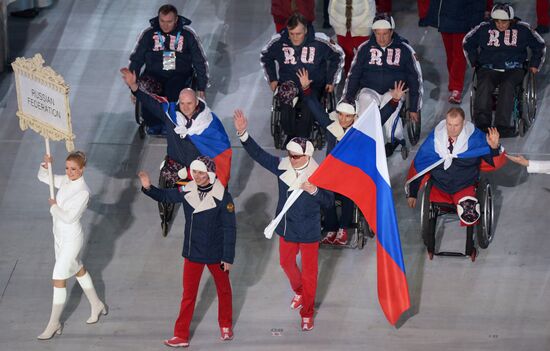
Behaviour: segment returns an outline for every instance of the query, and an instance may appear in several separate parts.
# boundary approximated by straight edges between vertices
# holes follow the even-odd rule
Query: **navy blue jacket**
[[[326,155],[329,155],[338,142],[336,137],[326,128],[334,122],[329,116],[325,109],[318,100],[311,94],[309,89],[304,92],[304,100],[309,109],[321,127],[323,127],[326,131],[325,137],[326,135],[327,144]],[[391,99],[380,111],[381,117],[381,121],[382,125],[388,120],[395,111],[399,103],[395,103]]]
[[[443,163],[439,165],[430,171],[430,175],[434,185],[447,194],[453,194],[467,187],[475,184],[479,179],[480,171],[480,167],[482,159],[491,165],[494,165],[493,157],[499,155],[499,149],[491,149],[491,154],[482,157],[468,158],[457,158],[453,159],[451,166],[445,171]],[[417,197],[421,181],[423,177],[420,177],[409,184],[409,196],[415,198]]]
[[[467,33],[473,27],[483,21],[486,8],[488,3],[484,0],[430,0],[428,13],[426,21],[428,25],[436,28],[443,33]]]
[[[321,223],[320,208],[324,207],[328,208],[334,205],[334,197],[332,193],[319,187],[317,192],[314,196],[304,191],[297,199],[276,228],[275,233],[285,238],[286,241],[293,242],[308,243],[320,241],[321,236]],[[249,136],[247,140],[241,143],[249,155],[263,167],[278,177],[286,171],[278,169],[280,159],[266,152]],[[277,178],[278,182],[279,197],[276,211],[276,215],[281,211],[287,199],[290,194],[288,185],[279,178]]]
[[[528,56],[528,47],[532,52],[529,63],[529,67],[535,67],[539,69],[543,65],[546,49],[544,40],[540,35],[530,28],[529,24],[519,21],[512,21],[509,29],[503,32],[498,31],[494,21],[488,21],[480,24],[470,31],[465,37],[463,42],[463,46],[471,65],[475,67],[479,66],[494,69],[521,68]]]
[[[139,74],[143,65],[145,65],[145,71],[161,78],[169,78],[175,74],[181,75],[187,77],[192,77],[194,72],[196,73],[197,85],[197,90],[204,91],[208,84],[208,67],[207,60],[199,39],[194,30],[187,26],[192,22],[183,16],[178,16],[178,21],[174,29],[169,33],[163,33],[160,28],[158,16],[150,20],[151,26],[144,30],[139,37],[136,45],[130,57],[130,70]],[[168,71],[163,70],[163,51],[174,51],[176,54],[176,69]],[[175,42],[179,34],[178,44]]]
[[[137,99],[142,103],[144,107],[151,111],[153,115],[165,124],[167,131],[167,154],[170,158],[187,167],[201,154],[189,137],[182,138],[174,130],[175,127],[173,123],[165,113],[162,108],[161,103],[148,94],[139,89],[133,93]],[[195,117],[204,109],[204,103],[199,100],[199,106],[193,117]],[[170,104],[176,104],[175,108],[179,111],[179,106],[175,103],[171,102]]]
[[[308,70],[310,78],[314,87],[318,88],[327,84],[334,84],[338,83],[344,63],[344,54],[342,49],[336,44],[330,41],[328,37],[322,33],[315,33],[313,26],[309,25],[305,40],[300,47],[294,47],[288,35],[288,29],[284,29],[279,33],[273,36],[266,46],[261,50],[261,62],[265,72],[266,78],[269,82],[276,81],[282,82],[287,81],[294,81],[299,88],[300,85],[299,79],[296,74],[300,68],[304,68]],[[277,75],[276,61],[279,67],[279,70]]]
[[[422,102],[422,75],[420,66],[416,57],[415,52],[405,39],[394,33],[390,44],[386,49],[382,49],[376,42],[374,35],[366,42],[360,45],[357,53],[352,63],[346,82],[343,93],[344,101],[350,102],[354,102],[359,91],[363,88],[373,89],[381,95],[394,88],[394,83],[398,81],[404,81],[409,90],[410,102],[410,112],[416,112],[421,108]]]
[[[142,191],[148,196],[159,202],[168,203],[182,203],[185,217],[185,233],[182,256],[194,262],[209,264],[216,263],[223,261],[232,264],[234,260],[235,253],[236,233],[236,222],[234,210],[234,206],[231,195],[225,189],[221,202],[214,197],[217,206],[211,209],[205,210],[200,212],[194,213],[194,208],[189,204],[185,198],[185,193],[177,189],[161,189],[151,186],[149,190],[142,188]]]

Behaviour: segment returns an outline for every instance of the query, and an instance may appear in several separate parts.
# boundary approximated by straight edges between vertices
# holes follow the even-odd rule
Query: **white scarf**
[[[434,149],[443,160],[445,170],[451,166],[454,158],[457,158],[457,155],[468,150],[468,142],[469,138],[473,133],[475,129],[474,125],[468,121],[464,121],[464,126],[461,132],[458,136],[453,144],[453,149],[452,154],[448,148],[448,136],[446,124],[446,120],[442,120],[436,127],[434,133]]]
[[[182,139],[189,135],[199,135],[209,126],[213,119],[211,111],[205,103],[204,110],[195,118],[189,128],[185,127],[188,119],[179,111],[176,111],[177,124],[174,130]]]

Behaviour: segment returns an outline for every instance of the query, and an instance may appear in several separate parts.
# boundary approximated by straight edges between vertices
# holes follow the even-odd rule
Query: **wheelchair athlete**
[[[283,101],[281,108],[282,126],[289,140],[296,136],[310,138],[312,123],[311,113],[307,109],[301,108],[300,119],[290,120],[298,114],[293,113],[296,107],[301,107],[297,93],[299,83],[296,73],[298,69],[304,68],[309,71],[313,82],[311,86],[314,95],[320,100],[324,92],[333,93],[334,87],[339,81],[344,63],[344,54],[341,48],[322,33],[316,33],[312,25],[299,13],[295,13],[288,19],[287,28],[275,35],[261,51],[261,62],[272,91],[276,93],[276,97]]]
[[[158,11],[158,16],[150,20],[150,26],[142,32],[130,57],[129,69],[138,75],[140,87],[151,93],[167,97],[171,101],[176,101],[181,89],[191,87],[195,75],[197,88],[199,97],[204,98],[204,92],[208,84],[208,64],[200,40],[190,25],[191,21],[177,13],[177,9],[172,5],[162,5]],[[163,126],[152,114],[148,109],[144,108],[141,114],[147,127],[147,133],[152,134],[166,134]]]
[[[470,122],[465,120],[464,111],[460,108],[451,108],[447,113],[445,120],[441,121],[423,143],[411,165],[407,181],[405,185],[409,207],[414,208],[421,183],[425,175],[429,175],[433,183],[429,201],[455,204],[462,227],[476,225],[480,217],[479,201],[476,197],[475,185],[479,179],[482,160],[493,166],[495,165],[494,158],[500,155],[499,133],[496,128],[489,128],[487,135],[477,128]],[[430,254],[433,255],[433,248],[428,248]]]
[[[418,112],[422,106],[422,73],[414,49],[408,44],[407,40],[395,33],[395,22],[391,16],[380,15],[375,17],[372,26],[373,36],[359,47],[350,69],[343,92],[343,100],[349,103],[358,100],[358,110],[359,116],[373,100],[382,108],[390,99],[389,90],[393,88],[396,82],[403,81],[410,90],[410,116],[413,121],[418,121]],[[384,126],[385,133],[387,139],[403,139],[403,127],[399,118],[399,110],[403,102],[400,102],[399,107]]]
[[[300,69],[297,74],[303,91],[304,101],[321,127],[326,130],[327,146],[326,154],[328,156],[335,146],[341,140],[357,118],[355,107],[351,104],[344,102],[338,104],[335,112],[327,114],[322,106],[316,98],[312,95],[311,88],[311,82],[307,69]],[[335,204],[326,210],[325,215],[325,228],[327,235],[320,241],[325,244],[346,245],[348,240],[348,234],[347,229],[351,227],[353,215],[354,205],[353,201],[339,194],[335,194],[335,198],[342,202],[341,216],[339,222],[337,216]],[[392,100],[381,109],[382,124],[394,113],[406,91],[403,82],[395,83],[395,88],[391,90]]]
[[[514,9],[508,4],[496,4],[491,11],[491,20],[480,24],[469,32],[464,38],[463,47],[468,60],[471,66],[476,68],[477,84],[473,119],[478,128],[485,130],[492,125],[493,92],[498,86],[499,90],[495,114],[495,125],[503,137],[514,136],[517,131],[510,121],[514,105],[515,87],[521,84],[525,74],[524,65],[528,58],[528,48],[531,52],[528,63],[528,68],[534,75],[539,71],[544,61],[545,51],[545,43],[542,37],[530,28],[529,24],[523,22],[514,16]]]

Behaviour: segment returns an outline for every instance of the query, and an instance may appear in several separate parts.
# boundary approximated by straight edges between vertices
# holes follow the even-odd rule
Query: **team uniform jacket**
[[[492,69],[506,69],[521,68],[528,57],[528,47],[532,53],[529,62],[529,67],[535,67],[540,70],[545,58],[546,49],[544,39],[536,32],[530,28],[529,24],[521,21],[513,21],[508,29],[503,32],[498,31],[494,21],[488,21],[480,24],[470,31],[464,38],[463,45],[465,53],[471,65],[475,67],[479,66]]]
[[[289,38],[288,29],[286,28],[274,36],[262,50],[261,55],[261,62],[264,69],[266,78],[269,82],[276,81],[282,82],[287,81],[294,81],[298,87],[301,85],[296,74],[300,68],[308,69],[309,77],[313,82],[313,86],[317,87],[321,87],[327,84],[338,84],[344,63],[344,52],[338,45],[334,43],[323,33],[315,33],[314,29],[310,24],[303,44],[294,48]],[[277,73],[276,62],[279,69]]]
[[[275,233],[279,235],[289,242],[309,243],[319,241],[321,236],[321,226],[320,207],[329,207],[334,205],[334,198],[332,193],[319,187],[318,190],[313,196],[304,191],[298,198],[275,229]],[[278,177],[278,183],[279,197],[276,211],[276,215],[281,211],[288,197],[291,193],[288,185],[279,177],[289,170],[280,167],[283,160],[266,152],[249,136],[242,144],[249,155],[263,167]]]
[[[167,153],[170,158],[187,167],[191,164],[191,162],[201,155],[201,154],[197,148],[192,142],[189,137],[182,138],[174,130],[174,124],[166,114],[162,108],[162,105],[150,95],[139,89],[133,93],[140,102],[160,120],[166,125],[167,133],[166,137],[167,141]],[[195,117],[204,111],[205,106],[203,102],[199,100],[198,108],[193,117]],[[178,104],[171,102],[172,108],[179,110]]]
[[[409,90],[411,112],[416,112],[421,109],[423,89],[422,86],[422,75],[420,65],[415,55],[415,51],[404,39],[394,32],[391,44],[384,49],[378,45],[374,36],[360,46],[351,66],[346,82],[343,93],[344,101],[350,102],[354,102],[359,91],[363,88],[369,88],[374,90],[381,95],[394,88],[394,83],[401,80],[405,82]]]
[[[175,28],[170,33],[164,34],[160,28],[158,16],[150,20],[151,26],[143,31],[139,37],[138,41],[130,57],[130,62],[129,69],[139,74],[143,65],[145,65],[145,70],[156,76],[167,78],[175,74],[192,77],[194,72],[196,73],[197,85],[197,90],[204,91],[208,85],[208,65],[204,51],[198,37],[192,28],[188,26],[192,21],[182,16],[178,16],[178,21]],[[174,51],[176,58],[176,70],[163,70],[163,51]]]
[[[185,233],[182,256],[194,262],[209,264],[217,263],[222,261],[232,264],[235,256],[236,230],[235,210],[232,198],[217,179],[211,191],[207,193],[206,197],[200,202],[197,184],[193,181],[188,183],[184,188],[172,189],[159,189],[153,186],[148,190],[142,188],[143,193],[159,202],[170,203],[182,203],[185,217]]]

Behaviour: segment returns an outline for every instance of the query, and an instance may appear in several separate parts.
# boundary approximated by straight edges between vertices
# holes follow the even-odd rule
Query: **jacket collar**
[[[278,170],[286,170],[278,177],[289,187],[288,191],[294,190],[299,188],[301,184],[311,176],[318,166],[317,162],[311,157],[308,164],[305,169],[301,170],[301,176],[299,176],[296,170],[291,165],[289,157],[283,157],[278,166]]]
[[[185,192],[184,198],[194,209],[193,213],[197,213],[211,209],[216,207],[215,199],[221,201],[224,195],[225,189],[217,179],[213,186],[212,190],[209,191],[202,201],[200,200],[199,195],[198,187],[195,181],[191,181],[184,187],[183,192]]]

